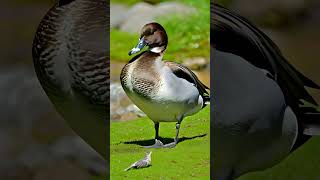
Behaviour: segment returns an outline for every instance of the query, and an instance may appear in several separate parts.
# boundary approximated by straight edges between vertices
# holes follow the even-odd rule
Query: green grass
[[[319,155],[320,149],[320,137],[314,137],[283,161],[279,164],[274,167],[264,171],[260,172],[251,173],[240,178],[237,180],[282,180],[286,179],[295,180],[319,180],[320,176],[320,170],[319,172],[320,163],[320,159]]]
[[[137,43],[139,36],[138,34],[131,34],[113,29],[110,32],[110,60],[113,61],[120,61],[127,62],[129,61],[131,57],[127,55],[129,54],[128,53],[138,42]]]
[[[163,25],[167,32],[169,39],[169,43],[164,59],[168,60],[172,60],[178,62],[182,62],[185,58],[200,57],[209,57],[210,53],[210,43],[209,39],[210,33],[210,5],[209,0],[201,0],[197,1],[189,0],[182,0],[178,2],[180,2],[193,7],[197,9],[196,13],[185,16],[179,15],[179,14],[163,16],[156,19],[156,21]],[[120,61],[125,62],[129,61],[130,57],[126,54],[138,43],[137,40],[139,36],[138,34],[131,34],[123,32],[113,29],[110,35],[111,36],[110,43],[110,53],[111,61]]]
[[[111,144],[110,148],[111,152],[111,162],[110,166],[111,178],[116,180],[121,179],[194,179],[209,179],[210,173],[210,115],[209,107],[207,107],[193,116],[185,118],[181,124],[180,135],[179,137],[183,140],[175,148],[169,149],[152,149],[152,166],[142,169],[132,170],[125,172],[124,169],[137,160],[142,158],[147,150],[134,142],[139,142],[154,143],[154,126],[152,121],[147,118],[141,118],[136,120],[123,122],[111,122]],[[160,136],[171,143],[175,134],[175,122],[169,123],[160,123]]]

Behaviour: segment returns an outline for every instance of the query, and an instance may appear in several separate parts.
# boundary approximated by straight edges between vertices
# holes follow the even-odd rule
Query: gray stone
[[[186,59],[183,63],[183,65],[193,70],[201,70],[207,67],[209,61],[202,57],[196,57],[194,58]]]
[[[138,117],[146,116],[145,115],[136,105],[134,105],[125,93],[120,83],[111,83],[110,88],[110,107],[111,105],[110,115],[112,120],[130,120],[135,119]]]
[[[131,8],[126,15],[126,19],[122,25],[120,26],[120,30],[123,31],[133,33],[138,33],[143,25],[150,22],[154,21],[154,16],[153,14],[154,8],[153,6],[146,3],[140,2],[142,3],[138,3]]]
[[[113,28],[117,28],[119,27],[121,23],[123,23],[126,17],[126,16],[128,9],[129,8],[121,4],[111,4],[110,9],[110,15],[111,13],[110,20],[110,27]]]

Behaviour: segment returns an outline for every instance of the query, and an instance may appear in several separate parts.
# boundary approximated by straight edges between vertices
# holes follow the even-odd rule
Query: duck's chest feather
[[[127,93],[133,93],[138,94],[138,95],[147,99],[152,99],[157,93],[161,84],[161,80],[160,76],[157,71],[155,66],[155,62],[156,60],[149,57],[145,58],[143,57],[138,60],[132,62],[126,65],[122,70],[120,80],[121,78],[121,83],[124,89]]]

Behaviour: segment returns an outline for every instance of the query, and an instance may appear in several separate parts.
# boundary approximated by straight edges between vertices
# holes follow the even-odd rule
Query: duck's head
[[[146,24],[143,28],[142,27],[140,38],[138,44],[127,54],[131,55],[136,53],[142,50],[144,46],[148,46],[149,47],[149,51],[151,51],[155,53],[163,53],[166,48],[168,42],[168,38],[165,29],[159,24],[154,22]]]

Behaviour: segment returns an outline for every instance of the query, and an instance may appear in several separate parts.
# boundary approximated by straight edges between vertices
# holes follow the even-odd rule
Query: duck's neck
[[[162,53],[160,54],[164,53],[165,49],[166,51],[166,45],[163,46],[157,47],[155,47],[151,48],[150,51],[156,53]]]

